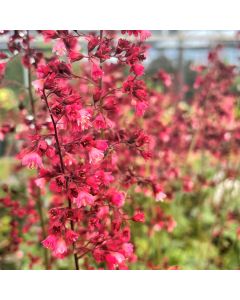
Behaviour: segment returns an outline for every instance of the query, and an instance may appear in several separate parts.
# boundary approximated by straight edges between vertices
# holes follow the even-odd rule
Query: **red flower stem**
[[[59,141],[58,133],[56,123],[50,107],[49,104],[48,99],[44,90],[43,91],[43,97],[49,112],[50,116],[54,129],[54,135],[56,143],[58,153],[60,161],[61,170],[62,174],[66,175],[65,174],[65,169],[64,165],[63,158]],[[78,258],[76,253],[74,253],[75,249],[75,243],[73,243],[73,252],[74,256],[75,268],[77,270],[79,270],[79,265]],[[71,209],[72,207],[71,201],[68,197],[68,208]],[[71,229],[74,230],[74,223],[71,219],[70,223]],[[68,180],[66,180],[66,192],[68,188]]]
[[[71,75],[74,77],[72,78],[84,80],[94,85],[96,85],[96,83],[90,79],[86,77],[80,76],[72,73]]]

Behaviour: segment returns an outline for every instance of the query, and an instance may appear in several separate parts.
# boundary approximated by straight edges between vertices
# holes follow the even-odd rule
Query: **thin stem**
[[[34,99],[31,87],[32,80],[31,71],[31,67],[29,62],[28,69],[28,90],[30,102],[32,114],[33,114],[34,120],[34,122],[36,118],[35,115],[35,110]],[[29,56],[30,54],[30,50],[29,35],[29,31],[27,31],[27,50]]]
[[[48,99],[46,95],[44,89],[43,91],[43,97],[49,112],[50,116],[54,129],[54,135],[56,143],[58,153],[60,161],[60,165],[62,174],[65,174],[65,169],[64,165],[63,158],[60,145],[59,140],[58,134],[57,127],[54,117],[49,104]],[[78,258],[76,253],[74,253],[75,247],[75,243],[73,243],[73,249],[75,266],[76,270],[79,270],[79,265]],[[71,200],[68,197],[68,208],[72,208]],[[71,229],[74,230],[74,223],[71,219],[70,223]],[[68,188],[68,179],[66,182],[66,191]]]
[[[28,90],[30,101],[31,108],[34,119],[35,121],[36,117],[35,108],[33,95],[32,92],[31,85],[32,79],[30,65],[28,68]]]
[[[94,85],[96,85],[96,83],[92,80],[89,78],[82,76],[77,75],[72,73],[71,75],[74,77],[72,78],[84,80]]]

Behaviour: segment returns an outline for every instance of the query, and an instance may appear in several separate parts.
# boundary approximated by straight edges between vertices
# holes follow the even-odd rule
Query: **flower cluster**
[[[137,119],[144,114],[148,106],[147,88],[143,80],[138,78],[144,74],[143,61],[146,57],[145,39],[151,35],[146,31],[129,31],[121,33],[136,36],[133,40],[124,38],[116,32],[102,31],[95,33],[81,33],[77,31],[39,31],[46,43],[52,43],[53,54],[50,58],[30,47],[33,40],[29,33],[17,31],[9,38],[9,50],[14,54],[21,53],[24,66],[28,69],[29,75],[37,78],[29,81],[29,86],[32,117],[24,120],[25,125],[22,131],[18,133],[18,139],[23,140],[22,149],[17,157],[25,168],[37,169],[37,177],[30,179],[39,195],[45,196],[47,187],[51,194],[48,230],[46,235],[46,224],[42,245],[51,251],[53,260],[73,255],[76,269],[79,269],[79,259],[91,254],[97,264],[104,264],[111,269],[126,269],[130,261],[135,261],[134,246],[131,242],[130,222],[144,222],[144,214],[138,211],[129,216],[124,209],[125,204],[134,201],[127,193],[130,186],[146,182],[150,189],[154,184],[142,176],[138,178],[136,162],[139,156],[147,159],[151,157],[149,149],[150,138],[142,129]],[[129,76],[124,76],[122,70],[128,65]],[[81,63],[81,73],[76,73],[76,66]],[[36,96],[31,92],[32,86]],[[26,111],[22,109],[23,118]],[[129,155],[129,161],[124,160]]]

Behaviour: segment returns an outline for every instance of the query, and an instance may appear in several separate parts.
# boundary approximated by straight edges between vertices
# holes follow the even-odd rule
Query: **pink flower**
[[[90,205],[92,205],[94,203],[95,197],[88,193],[84,191],[80,191],[76,199],[75,197],[73,201],[77,206],[79,208],[83,206]]]
[[[160,221],[153,226],[153,230],[158,231],[162,230],[163,229],[165,224],[164,223],[163,221]]]
[[[42,245],[46,248],[52,250],[52,251],[56,249],[57,241],[57,237],[54,235],[48,235],[46,239],[42,241]]]
[[[39,154],[35,152],[33,152],[26,154],[22,159],[22,165],[24,166],[28,166],[28,168],[41,168],[43,167],[42,160],[42,159]]]
[[[137,102],[136,105],[136,114],[139,116],[143,116],[143,115],[146,110],[148,106],[149,105],[145,102]]]
[[[143,222],[141,223],[145,222],[145,217],[144,213],[139,211],[140,212],[136,212],[133,217],[133,219],[132,217],[133,221],[138,222]]]
[[[133,253],[133,245],[130,243],[124,243],[122,246],[122,247],[124,254],[125,257],[130,257]]]
[[[32,84],[34,88],[36,91],[40,91],[43,90],[44,86],[44,84],[45,80],[43,79],[39,79],[34,81],[33,80]]]
[[[0,141],[3,141],[4,139],[4,135],[1,131],[0,133]]]
[[[56,177],[51,179],[49,186],[50,190],[55,192],[60,193],[62,192],[66,185],[66,181],[64,176],[62,175],[60,175]]]
[[[172,232],[177,225],[176,221],[171,217],[167,224],[167,230],[168,232]]]
[[[166,194],[161,191],[157,193],[155,198],[157,202],[160,202],[158,201],[163,202],[166,197]]]
[[[42,30],[42,34],[44,38],[45,42],[47,42],[52,39],[56,37],[57,35],[56,36],[56,31],[54,30]]]
[[[112,251],[110,252],[105,257],[106,261],[109,269],[113,269],[117,266],[125,261],[125,257],[121,253],[117,252],[112,252]]]
[[[136,98],[144,103],[144,102],[146,99],[147,94],[145,90],[143,89],[136,89],[138,90],[134,91],[134,93],[133,93]]]
[[[95,146],[98,150],[105,151],[107,150],[108,146],[108,144],[106,140],[96,140],[95,142]]]
[[[42,244],[44,247],[53,251],[53,255],[58,258],[64,258],[64,257],[67,253],[67,248],[66,243],[62,237],[58,238],[57,236],[53,235],[49,235],[43,242],[42,240]]]
[[[122,231],[121,236],[122,241],[125,242],[129,242],[129,241],[131,237],[130,229],[129,227],[125,227]]]
[[[2,62],[1,64],[0,62],[0,76],[3,76],[5,72],[6,66],[7,65],[6,62]]]
[[[70,50],[68,53],[68,55],[72,63],[73,62],[78,61],[84,58],[84,55],[77,51]]]
[[[89,152],[89,162],[92,164],[96,164],[100,162],[104,157],[104,152],[96,148],[92,147],[90,151]]]
[[[141,30],[140,34],[140,38],[142,42],[143,41],[150,37],[151,37],[151,32],[147,30]]]
[[[54,48],[53,46],[52,52],[57,54],[59,56],[63,56],[66,52],[66,48],[64,43],[62,39],[58,39],[55,43]]]
[[[125,198],[124,193],[115,191],[115,193],[114,191],[111,199],[112,203],[118,207],[119,207],[123,206],[125,202]]]
[[[158,75],[160,79],[161,80],[162,80],[164,85],[167,87],[168,87],[172,84],[172,80],[170,75],[168,73],[161,69],[158,73]]]
[[[190,192],[192,191],[194,186],[194,182],[189,178],[184,178],[183,183],[183,188],[185,192]]]
[[[55,249],[53,251],[54,256],[58,258],[64,258],[67,253],[67,247],[66,243],[63,238],[59,238],[57,241],[57,243]]]
[[[140,153],[145,160],[147,160],[151,158],[152,157],[152,153],[149,151],[140,150]]]
[[[109,207],[107,206],[101,206],[103,207],[99,207],[99,209],[97,213],[97,217],[100,219],[104,218],[108,215],[109,211]]]
[[[84,130],[85,130],[91,127],[92,125],[90,121],[91,117],[91,115],[89,111],[85,109],[81,109],[79,112],[79,113],[80,118],[78,120],[77,118],[78,125],[81,125],[81,129]]]
[[[134,75],[140,76],[144,74],[144,66],[143,66],[139,64],[134,64],[136,65],[133,65],[131,69],[132,69],[132,71],[136,74]]]
[[[93,252],[93,256],[96,261],[97,262],[99,263],[104,261],[104,257],[105,255],[104,251],[98,248],[96,248]]]
[[[134,35],[136,38],[139,34],[140,36],[140,40],[143,41],[144,41],[151,36],[151,32],[147,30],[122,30],[121,33],[123,34],[128,33],[128,35],[132,36],[130,35]]]
[[[99,114],[95,119],[93,123],[95,128],[98,129],[105,129],[106,127],[106,122],[102,114]]]
[[[107,185],[112,182],[113,182],[114,178],[113,175],[109,172],[104,172],[104,174],[103,181],[105,185]]]
[[[37,187],[38,186],[41,190],[42,194],[45,194],[46,180],[45,178],[38,178],[34,180]]]
[[[95,81],[96,80],[102,77],[103,76],[103,72],[99,66],[97,64],[93,63],[92,66],[92,77]]]
[[[37,178],[35,181],[36,185],[40,188],[44,188],[44,187],[46,183],[46,182],[45,178]]]
[[[70,229],[68,231],[67,229],[66,236],[66,240],[68,244],[72,244],[72,243],[76,242],[79,236],[77,233]]]

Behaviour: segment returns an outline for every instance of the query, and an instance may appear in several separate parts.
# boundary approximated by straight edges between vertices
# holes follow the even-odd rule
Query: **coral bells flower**
[[[102,77],[103,76],[103,72],[102,70],[97,64],[93,63],[92,66],[92,77],[95,81],[96,80]]]
[[[106,151],[108,147],[108,144],[106,140],[96,140],[95,143],[95,147],[100,150],[102,151]]]
[[[157,75],[158,76],[160,80],[162,80],[165,86],[167,87],[171,86],[172,82],[171,76],[166,72],[164,70],[160,70]]]
[[[165,193],[164,194],[163,189],[161,185],[160,184],[156,184],[154,187],[155,198],[156,202],[163,202],[166,197],[167,197]]]
[[[54,235],[49,235],[46,239],[42,241],[42,245],[46,248],[53,251],[54,250],[56,249],[57,241],[57,237]]]
[[[122,90],[125,94],[126,93],[131,96],[132,104],[134,104],[136,107],[136,111],[139,116],[142,116],[148,105],[147,101],[146,103],[147,97],[147,95],[146,86],[143,80],[136,80],[133,76],[129,76],[125,82],[123,82]]]
[[[96,164],[100,162],[104,157],[104,152],[96,148],[92,147],[90,151],[89,152],[89,162],[92,164]]]
[[[105,129],[106,127],[106,122],[102,114],[98,115],[95,119],[93,123],[95,128],[98,129]]]
[[[133,221],[138,222],[143,222],[141,223],[145,222],[145,217],[144,213],[139,211],[140,212],[136,212],[132,218]]]
[[[134,73],[135,75],[140,76],[144,74],[144,66],[143,66],[139,64],[134,64],[136,65],[133,65],[131,69]]]
[[[66,243],[62,237],[58,237],[52,234],[53,235],[49,235],[46,239],[42,241],[42,245],[46,248],[52,251],[54,256],[58,258],[64,258],[67,253],[67,247]]]
[[[92,205],[94,203],[95,197],[88,193],[84,191],[80,191],[77,197],[78,198],[74,198],[73,202],[76,203],[77,207],[79,208],[83,206],[90,205]]]
[[[150,36],[151,38],[151,32],[148,30],[141,30],[140,34],[140,38],[142,42],[143,41],[149,38]]]
[[[66,243],[63,238],[59,238],[57,241],[55,249],[53,251],[53,255],[58,258],[64,258],[66,256],[67,252],[67,247]]]
[[[124,251],[124,256],[129,257],[133,254],[133,245],[130,243],[124,243],[122,247],[123,253]]]
[[[0,63],[0,77],[2,77],[4,75],[6,67],[6,63],[4,62],[2,63]]]
[[[72,244],[72,243],[76,242],[79,236],[77,233],[72,230],[68,229],[70,230],[67,230],[66,235],[66,240],[68,244]]]
[[[43,90],[44,86],[44,84],[45,80],[43,79],[39,79],[34,81],[33,80],[32,85],[36,91],[40,91]]]
[[[157,193],[155,198],[157,202],[163,202],[166,197],[166,194],[161,191]]]
[[[39,154],[35,152],[33,152],[26,154],[22,159],[22,165],[32,169],[33,168],[41,168],[43,167],[42,160],[42,159]]]
[[[52,52],[57,54],[59,56],[63,56],[66,52],[66,48],[64,42],[63,43],[62,39],[60,39],[56,41],[54,46],[52,50]]]
[[[132,35],[134,35],[136,38],[139,34],[140,37],[140,40],[143,41],[144,41],[151,36],[151,32],[147,30],[122,30],[121,33],[124,34],[126,33],[131,36]]]
[[[192,191],[194,186],[194,182],[189,178],[184,178],[183,183],[183,188],[185,192],[190,192]]]
[[[118,252],[109,252],[111,253],[107,254],[105,258],[109,269],[114,269],[118,266],[122,264],[125,260],[125,259],[124,255]]]
[[[97,216],[99,219],[104,218],[108,215],[109,211],[109,207],[107,206],[102,206],[104,207],[100,207],[97,213]]]
[[[177,225],[176,221],[171,217],[169,217],[169,219],[167,223],[167,230],[168,232],[172,232]]]
[[[137,102],[136,107],[136,114],[139,116],[143,116],[145,111],[146,111],[146,110],[148,106],[149,105],[145,102]]]
[[[125,201],[125,196],[123,192],[113,191],[112,194],[111,200],[113,204],[117,206],[118,207],[120,207],[124,205]]]
[[[90,112],[86,109],[82,109],[79,111],[79,115],[80,117],[77,121],[79,126],[80,125],[81,125],[81,129],[84,130],[85,130],[92,126],[91,121],[90,123],[91,116]]]

